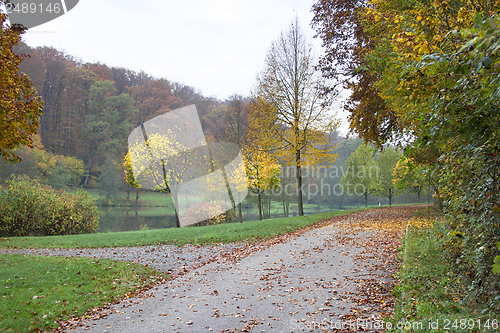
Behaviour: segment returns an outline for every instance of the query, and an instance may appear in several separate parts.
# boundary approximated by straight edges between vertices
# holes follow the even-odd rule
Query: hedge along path
[[[363,329],[370,331],[369,327],[359,327],[365,322],[377,331],[382,319],[392,314],[394,303],[391,292],[396,281],[392,276],[398,268],[396,256],[408,221],[416,211],[423,209],[423,205],[380,208],[337,217],[285,235],[261,242],[241,244],[223,253],[216,259],[204,265],[184,266],[172,275],[176,277],[136,297],[126,299],[110,308],[99,320],[87,321],[84,317],[63,323],[60,330],[97,331],[117,332],[122,331],[148,331],[165,332],[169,331],[222,332],[250,331],[254,328],[258,331],[292,331],[305,329],[315,331],[356,331]]]

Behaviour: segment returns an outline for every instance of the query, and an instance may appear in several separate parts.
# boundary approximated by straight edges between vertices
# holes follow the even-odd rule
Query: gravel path
[[[132,262],[151,266],[160,271],[171,274],[175,277],[193,269],[204,265],[219,258],[227,256],[236,251],[248,246],[244,243],[231,243],[229,244],[222,244],[215,246],[198,246],[188,245],[181,247],[173,245],[130,247],[100,248],[66,249],[0,249],[0,253],[7,254],[22,254],[78,257],[83,256]]]

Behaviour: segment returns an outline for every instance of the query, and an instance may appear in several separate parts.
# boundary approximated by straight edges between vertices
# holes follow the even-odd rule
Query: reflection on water
[[[98,232],[114,232],[139,230],[141,226],[145,226],[151,229],[171,228],[176,226],[174,215],[165,214],[165,209],[161,207],[98,207],[100,214],[100,219]]]
[[[175,215],[168,213],[165,207],[109,207],[97,206],[100,214],[99,228],[97,232],[108,232],[131,231],[140,230],[141,226],[147,227],[150,229],[176,228]],[[253,207],[243,206],[243,221],[258,220],[258,211]],[[270,217],[283,217],[283,214],[275,213]],[[294,214],[289,215],[294,217]],[[252,215],[252,209],[254,212]]]

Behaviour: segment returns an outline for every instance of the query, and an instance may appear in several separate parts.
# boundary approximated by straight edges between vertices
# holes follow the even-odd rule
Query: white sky
[[[296,15],[302,28],[313,44],[318,56],[322,53],[320,40],[312,38],[315,33],[310,27],[312,17],[311,8],[315,1],[311,0],[146,0],[139,1],[122,0],[80,0],[77,6],[63,16],[28,31],[23,39],[30,46],[53,46],[87,62],[100,62],[112,67],[123,67],[136,71],[143,71],[152,76],[186,84],[200,90],[203,95],[224,99],[233,94],[248,95],[253,87],[257,73],[263,69],[265,56],[271,42],[277,38],[282,30],[286,30]],[[347,125],[345,120],[340,132],[347,133]]]

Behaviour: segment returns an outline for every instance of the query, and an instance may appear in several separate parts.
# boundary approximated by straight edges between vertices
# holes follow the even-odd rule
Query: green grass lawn
[[[54,329],[60,325],[56,321],[69,319],[73,316],[82,316],[87,310],[114,302],[135,291],[152,285],[168,277],[164,274],[139,264],[92,258],[73,258],[42,256],[10,255],[0,254],[0,288],[2,295],[0,302],[0,332],[35,332]]]

